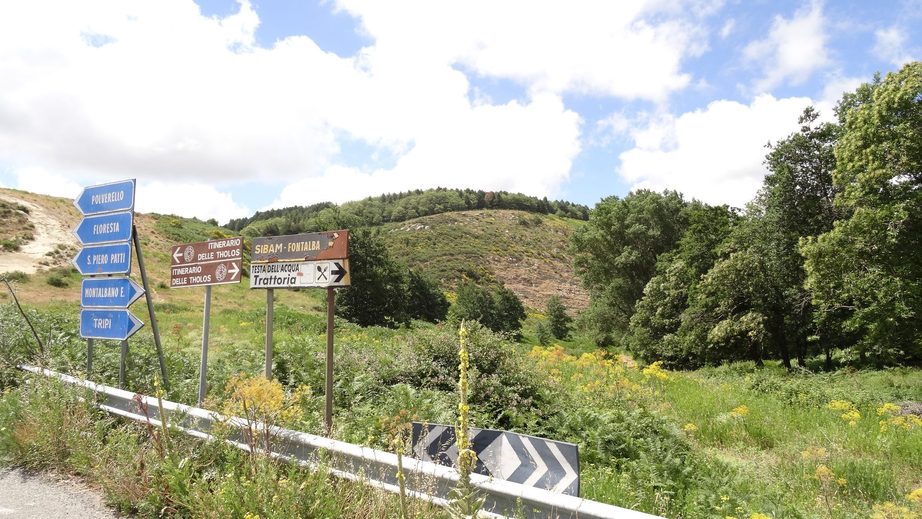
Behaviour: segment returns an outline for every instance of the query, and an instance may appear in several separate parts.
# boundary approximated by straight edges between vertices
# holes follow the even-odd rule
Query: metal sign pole
[[[87,379],[90,379],[92,377],[93,357],[94,339],[87,339]]]
[[[325,411],[324,415],[326,430],[328,435],[332,434],[333,383],[333,337],[334,315],[334,287],[327,287],[327,333],[326,364],[325,387]]]
[[[157,352],[161,375],[162,383],[164,388],[169,388],[166,365],[161,345],[159,330],[154,311],[152,298],[142,254],[139,238],[136,226],[132,225],[132,234],[135,248],[137,253],[137,257],[147,304],[155,345]]]
[[[198,398],[198,406],[202,405],[204,401],[206,390],[207,353],[208,349],[208,341],[210,318],[211,296],[211,285],[205,287],[203,331],[200,371]]]
[[[121,343],[120,364],[119,367],[119,387],[123,390],[125,387],[126,369],[126,365],[128,350],[128,340],[122,340]]]
[[[273,346],[274,294],[274,290],[270,288],[267,291],[267,306],[266,329],[265,358],[265,375],[268,380],[272,379]]]

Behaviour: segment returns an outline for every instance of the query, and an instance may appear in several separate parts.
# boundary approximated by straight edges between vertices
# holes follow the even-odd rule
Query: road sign
[[[171,267],[170,288],[180,288],[213,285],[240,283],[240,260],[226,261],[194,264]]]
[[[82,280],[81,289],[81,307],[88,308],[126,308],[144,294],[144,290],[128,278],[88,278]]]
[[[74,204],[83,215],[87,215],[119,211],[130,211],[134,210],[135,179],[85,187],[79,196],[75,199]]]
[[[231,260],[241,260],[243,239],[239,237],[228,238],[180,245],[174,245],[171,249],[171,266]]]
[[[75,267],[82,275],[127,274],[131,267],[131,248],[129,242],[94,246],[90,246],[82,248],[72,262]]]
[[[73,232],[82,244],[97,244],[111,242],[127,242],[131,238],[133,215],[132,211],[126,211],[85,217]]]
[[[574,496],[579,496],[579,461],[577,445],[504,431],[486,429],[470,428],[471,448],[478,457],[474,472],[504,480]],[[455,436],[455,428],[451,426],[412,422],[412,442],[414,455],[418,458],[429,460],[448,466],[456,466],[458,451]]]
[[[82,309],[80,313],[80,333],[82,338],[121,340],[125,340],[130,337],[145,324],[139,320],[126,309]]]
[[[349,286],[351,283],[348,260],[343,259],[330,261],[283,262],[269,263],[250,263],[250,288],[263,289],[286,288],[305,288]]]
[[[252,263],[280,262],[287,262],[317,260],[331,260],[344,259],[348,257],[348,230],[333,231],[269,237],[259,237],[253,239],[253,250],[251,256]]]
[[[240,283],[243,255],[242,251],[243,239],[239,237],[228,238],[187,244],[175,245],[171,248],[171,274],[170,287],[175,288]]]

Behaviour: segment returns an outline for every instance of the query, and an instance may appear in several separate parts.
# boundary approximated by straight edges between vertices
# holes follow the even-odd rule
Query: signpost
[[[350,286],[348,255],[348,230],[340,230],[292,235],[254,238],[250,269],[250,289],[267,289],[267,306],[265,372],[266,378],[271,379],[272,362],[273,294],[275,288],[327,288],[327,336],[325,390],[325,411],[324,415],[327,432],[331,432],[332,426],[333,343],[334,309],[334,287]]]
[[[83,215],[89,215],[120,211],[128,211],[133,212],[135,196],[135,179],[130,179],[116,182],[85,187],[75,200],[74,204]]]
[[[122,181],[85,187],[73,203],[85,217],[72,232],[84,246],[72,261],[75,267],[85,278],[81,285],[80,335],[87,340],[87,377],[92,376],[93,339],[120,340],[121,344],[119,379],[120,386],[124,387],[127,352],[127,339],[145,325],[128,311],[128,307],[142,295],[147,295],[148,310],[155,339],[163,384],[167,386],[167,375],[141,251],[133,218],[136,181],[132,179]],[[125,276],[101,278],[97,276],[127,275],[131,272],[132,240],[135,246],[144,289]]]
[[[111,242],[128,242],[131,237],[133,218],[132,212],[119,212],[85,217],[75,229],[73,233],[83,245],[95,244]]]
[[[91,276],[107,274],[129,274],[131,267],[131,244],[127,242],[85,247],[81,249],[73,260],[73,265],[83,276]]]
[[[144,323],[139,320],[126,309],[116,309],[104,308],[102,309],[82,309],[80,313],[81,320],[80,327],[81,337],[95,339],[126,340],[143,327]]]
[[[300,288],[350,286],[350,279],[348,269],[348,260],[329,260],[294,262],[264,263],[250,263],[250,288]]]
[[[198,406],[202,405],[206,392],[206,384],[208,339],[210,324],[211,286],[216,285],[239,283],[243,256],[242,252],[243,240],[240,236],[203,242],[175,245],[171,249],[171,267],[170,288],[205,287],[205,294],[203,314],[203,331],[198,398]]]
[[[127,308],[145,293],[144,289],[140,287],[128,278],[88,278],[81,281],[81,308]]]

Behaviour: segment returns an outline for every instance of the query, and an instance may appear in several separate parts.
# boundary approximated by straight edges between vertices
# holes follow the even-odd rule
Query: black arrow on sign
[[[331,282],[337,283],[341,281],[347,273],[347,272],[340,263],[334,262],[334,268],[331,272],[332,275],[337,276]]]

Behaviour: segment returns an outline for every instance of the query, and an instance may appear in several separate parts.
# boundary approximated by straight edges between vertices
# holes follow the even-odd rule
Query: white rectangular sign
[[[348,260],[321,260],[317,261],[256,263],[250,264],[250,289],[293,288],[337,287],[350,285],[350,281]]]

